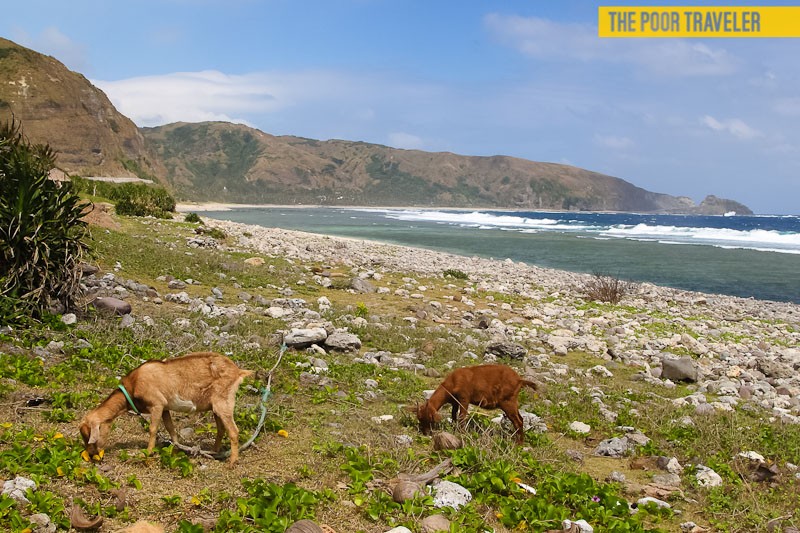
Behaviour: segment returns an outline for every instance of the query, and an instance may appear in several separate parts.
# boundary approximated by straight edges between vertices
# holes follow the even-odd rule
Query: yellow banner
[[[634,38],[653,37],[657,38],[680,37],[725,38],[800,37],[800,6],[766,6],[736,7],[726,6],[702,7],[680,6],[671,7],[655,6],[600,6],[598,14],[598,35],[602,38]]]

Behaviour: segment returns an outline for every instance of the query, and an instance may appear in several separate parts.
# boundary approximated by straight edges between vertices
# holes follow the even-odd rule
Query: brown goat
[[[163,361],[148,361],[133,370],[121,379],[121,383],[129,393],[136,408],[141,413],[150,413],[148,453],[154,450],[159,423],[162,419],[172,441],[178,442],[170,411],[183,412],[212,411],[217,427],[217,434],[213,451],[219,452],[225,429],[231,441],[230,465],[235,464],[238,459],[238,429],[233,418],[236,392],[245,377],[252,375],[251,371],[239,369],[228,357],[212,352],[199,352]],[[112,421],[129,409],[129,405],[121,389],[116,389],[96,408],[87,414],[80,425],[80,430],[89,456],[97,455],[105,445]]]
[[[433,425],[441,420],[439,409],[446,403],[452,404],[452,420],[463,425],[468,415],[468,409],[470,404],[489,409],[500,408],[515,426],[517,441],[521,443],[523,439],[523,421],[519,412],[518,395],[523,385],[537,390],[537,383],[523,379],[510,367],[503,365],[481,365],[460,368],[447,375],[442,383],[427,401],[417,407],[416,412],[420,425],[420,431],[426,435],[430,435]]]

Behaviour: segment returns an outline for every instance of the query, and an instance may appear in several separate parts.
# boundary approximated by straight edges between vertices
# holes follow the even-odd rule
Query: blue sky
[[[759,213],[800,213],[800,39],[598,39],[596,2],[557,1],[245,0],[139,0],[135,2],[27,0],[4,5],[0,35],[57,58],[104,90],[120,111],[143,127],[178,121],[227,120],[245,123],[271,134],[368,141],[398,147],[476,155],[504,154],[535,160],[565,163],[617,176],[650,190],[701,199],[708,193],[741,201]],[[649,2],[613,1],[604,5],[641,5]],[[792,5],[788,3],[758,1],[749,5]],[[713,5],[719,2],[690,2],[694,5]],[[654,5],[687,5],[683,1]]]

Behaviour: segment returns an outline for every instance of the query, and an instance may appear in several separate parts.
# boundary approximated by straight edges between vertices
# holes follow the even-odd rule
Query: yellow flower
[[[196,506],[200,506],[202,503],[200,499],[196,496],[192,496],[190,500],[191,503]]]
[[[97,455],[92,456],[93,460],[98,461],[102,460],[104,456],[104,450],[100,449]]]
[[[53,440],[62,439],[64,438],[64,435],[62,433],[58,432],[53,435]]]
[[[12,427],[13,425],[13,423],[7,422],[3,422],[5,423],[0,423],[0,427],[5,428],[7,429]]]
[[[32,533],[32,530],[30,528],[26,528],[20,531],[22,532],[19,533]]]
[[[88,453],[89,452],[85,450],[81,452],[81,457],[84,461],[88,462],[90,461],[90,457]]]
[[[496,512],[495,515],[497,519],[502,519],[504,515],[500,512]]]
[[[33,439],[35,442],[39,442],[45,439],[42,438],[44,437],[38,436],[34,436]]]
[[[64,473],[62,467],[58,466],[60,467],[57,467],[57,475],[60,476],[64,476]]]
[[[517,477],[513,477],[515,478],[511,478],[511,482],[512,481],[516,483],[520,483],[522,482],[521,478]]]
[[[288,438],[288,433],[286,430],[282,429],[277,432],[278,436],[285,438]]]

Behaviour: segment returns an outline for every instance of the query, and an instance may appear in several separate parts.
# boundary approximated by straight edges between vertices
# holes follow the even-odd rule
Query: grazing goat
[[[502,365],[482,365],[457,369],[446,376],[443,382],[426,402],[416,408],[417,417],[420,423],[420,431],[426,435],[430,434],[433,425],[441,420],[441,416],[438,412],[442,405],[446,403],[452,404],[452,420],[463,424],[467,417],[470,403],[486,409],[500,408],[515,426],[517,441],[521,443],[523,439],[523,421],[519,412],[518,395],[523,385],[537,390],[537,384],[521,378],[512,368]]]
[[[230,465],[235,464],[238,459],[238,429],[233,418],[236,393],[244,378],[251,375],[251,371],[239,369],[228,357],[212,352],[200,352],[164,361],[148,361],[133,370],[121,379],[121,384],[131,397],[134,407],[141,413],[150,413],[148,453],[154,449],[159,423],[163,417],[164,424],[173,442],[178,442],[170,411],[183,412],[212,411],[218,429],[213,451],[219,452],[222,440],[222,430],[226,430],[231,442]],[[97,455],[105,445],[112,421],[129,409],[129,404],[121,387],[114,391],[96,408],[87,414],[80,425],[80,430],[89,456]]]

